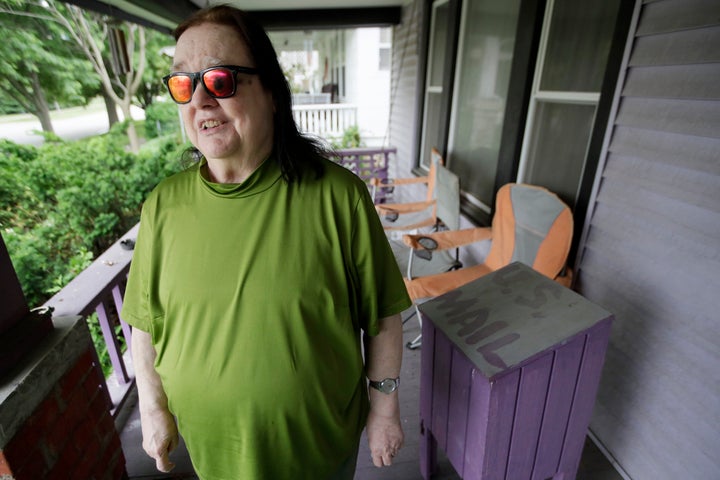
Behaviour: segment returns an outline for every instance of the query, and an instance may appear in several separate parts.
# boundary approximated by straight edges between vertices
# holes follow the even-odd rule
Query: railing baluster
[[[124,284],[119,284],[114,286],[112,290],[113,298],[116,310],[117,311],[124,338],[126,339],[127,350],[131,352],[131,327],[124,321],[120,315],[121,310],[122,310],[124,294]]]
[[[292,106],[293,112],[293,117],[300,131],[313,134],[320,136],[338,136],[343,134],[346,129],[356,124],[357,112],[357,107],[352,104],[301,104]]]
[[[102,300],[96,307],[96,311],[105,341],[116,378],[120,384],[124,384],[129,383],[131,379],[127,373],[124,360],[122,359],[121,347],[107,313],[106,301]]]
[[[336,152],[338,156],[335,161],[352,171],[368,183],[371,178],[377,178],[382,181],[388,179],[389,155],[396,154],[397,149],[393,147],[378,147],[376,148],[359,148],[341,149]],[[376,202],[383,202],[391,191],[385,188],[380,188],[378,193],[372,195]]]

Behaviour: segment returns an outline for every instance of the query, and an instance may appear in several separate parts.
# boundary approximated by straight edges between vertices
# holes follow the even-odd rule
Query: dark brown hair
[[[316,177],[322,176],[323,169],[321,159],[330,156],[328,149],[319,141],[301,134],[298,129],[292,114],[292,99],[289,85],[279,64],[275,50],[263,27],[248,13],[227,5],[221,5],[199,10],[179,25],[173,32],[176,41],[189,28],[208,23],[227,26],[235,30],[240,38],[246,45],[258,71],[261,84],[271,92],[275,108],[274,120],[273,153],[286,181],[290,182],[301,179],[308,170],[313,171]]]

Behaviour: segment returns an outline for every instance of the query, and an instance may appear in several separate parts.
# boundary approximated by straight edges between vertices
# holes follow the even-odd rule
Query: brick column
[[[110,400],[85,321],[79,317],[62,317],[54,320],[56,330],[39,348],[27,366],[20,367],[14,378],[0,386],[0,480],[27,480],[65,478],[80,479],[127,479],[120,440],[110,413]]]

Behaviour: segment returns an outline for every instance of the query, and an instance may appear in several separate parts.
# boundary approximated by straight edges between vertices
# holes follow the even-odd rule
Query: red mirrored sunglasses
[[[190,103],[199,79],[209,96],[215,98],[227,98],[232,96],[236,93],[237,82],[236,77],[238,73],[249,74],[258,74],[257,68],[229,65],[222,65],[220,66],[215,66],[196,72],[176,72],[164,77],[163,82],[167,87],[171,97],[176,103],[181,104]]]

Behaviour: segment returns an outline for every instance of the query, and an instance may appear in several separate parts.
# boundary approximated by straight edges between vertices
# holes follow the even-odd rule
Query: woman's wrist
[[[395,417],[399,416],[399,398],[397,390],[389,394],[383,393],[371,388],[370,391],[370,408],[372,413],[378,415],[385,417]]]

